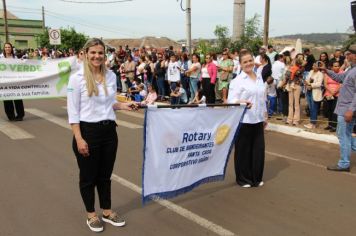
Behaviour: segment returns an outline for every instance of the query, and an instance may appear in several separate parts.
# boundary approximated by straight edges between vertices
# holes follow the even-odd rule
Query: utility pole
[[[266,46],[268,46],[269,28],[269,23],[270,7],[270,0],[265,0],[265,7],[264,24],[264,33],[263,44]]]
[[[3,12],[4,18],[5,34],[5,41],[8,42],[9,42],[8,24],[7,15],[6,4],[6,0],[3,0],[3,8],[4,14]]]
[[[191,52],[192,53],[191,33],[191,0],[186,0],[186,29],[187,45],[187,49],[190,55]]]
[[[42,6],[42,28],[44,32],[45,30],[45,15],[44,6]]]
[[[240,39],[244,33],[245,23],[245,0],[234,0],[233,13],[233,33],[232,37],[233,41],[236,41]]]

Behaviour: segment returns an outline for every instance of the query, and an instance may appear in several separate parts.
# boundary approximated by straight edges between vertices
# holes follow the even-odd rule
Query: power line
[[[133,1],[131,0],[125,0],[109,1],[105,1],[101,2],[95,1],[79,1],[65,0],[61,0],[59,1],[70,3],[76,3],[83,4],[81,3],[88,4],[108,4],[117,3],[124,2]]]

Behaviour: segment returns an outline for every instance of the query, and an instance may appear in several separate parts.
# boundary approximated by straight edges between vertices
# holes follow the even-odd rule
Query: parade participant
[[[23,102],[23,100],[8,100],[4,101],[4,106],[5,112],[7,116],[10,121],[22,121],[25,114]],[[13,47],[11,43],[5,43],[3,48],[3,52],[2,57],[6,59],[15,58],[14,51]]]
[[[212,62],[212,56],[208,54],[208,55],[205,56],[205,63],[202,67],[201,72],[201,77],[203,93],[206,97],[206,102],[210,104],[216,103],[215,102],[215,85],[217,74],[217,69],[216,65]]]
[[[339,92],[339,95],[336,107],[334,113],[338,114],[337,115],[337,135],[339,140],[340,148],[340,159],[337,165],[327,167],[327,170],[334,171],[343,171],[350,172],[350,163],[351,151],[356,151],[356,138],[352,136],[352,132],[356,121],[355,113],[356,109],[356,66],[355,68],[356,60],[356,44],[353,44],[348,48],[352,55],[350,55],[350,62],[353,67],[344,73],[338,74],[330,70],[326,70],[325,65],[323,66],[323,70],[328,74],[331,79],[343,84]]]
[[[83,49],[85,53],[83,69],[71,76],[69,81],[67,99],[68,115],[74,136],[73,139],[73,150],[77,159],[80,172],[80,178],[79,185],[81,194],[87,213],[87,224],[92,231],[97,232],[103,231],[103,225],[95,211],[94,205],[95,199],[95,186],[97,189],[99,198],[100,206],[103,210],[102,220],[115,226],[125,226],[125,221],[118,214],[111,210],[111,176],[116,156],[118,142],[116,130],[116,118],[114,110],[120,109],[125,110],[132,110],[133,103],[120,103],[116,101],[116,77],[114,73],[106,69],[105,64],[105,44],[99,39],[94,38],[87,41]]]
[[[242,72],[233,80],[232,80],[229,88],[228,101],[230,103],[243,102],[249,102],[250,109],[246,110],[235,144],[235,165],[236,181],[238,185],[248,188],[261,186],[264,184],[262,180],[264,167],[265,153],[264,128],[267,124],[266,120],[267,116],[265,90],[265,86],[261,75],[254,72],[254,61],[252,53],[248,51],[243,51],[239,56]]]
[[[309,129],[316,128],[317,117],[321,101],[322,101],[323,97],[321,88],[324,78],[324,73],[320,72],[316,63],[315,62],[305,81],[306,91],[306,98],[309,99],[308,104],[309,104],[310,114],[310,123],[303,126]]]
[[[229,53],[226,51],[224,51],[222,55],[222,59],[219,63],[218,68],[219,73],[218,76],[219,80],[218,81],[218,91],[221,92],[222,96],[222,99],[224,103],[227,103],[227,97],[230,80],[232,79],[232,75],[234,63],[233,62],[229,57]]]

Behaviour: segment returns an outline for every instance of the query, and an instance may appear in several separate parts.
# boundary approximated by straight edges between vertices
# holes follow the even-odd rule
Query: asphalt
[[[352,173],[342,173],[328,172],[324,166],[338,162],[339,150],[337,145],[298,137],[270,131],[266,131],[266,160],[264,177],[265,185],[259,188],[245,189],[235,185],[232,157],[229,161],[225,180],[220,182],[205,184],[186,194],[170,200],[171,203],[181,207],[209,222],[237,235],[257,236],[334,235],[356,235],[354,224],[356,208],[356,181],[355,155],[352,156]],[[94,235],[85,224],[85,212],[78,188],[78,168],[71,147],[72,134],[70,130],[27,112],[24,122],[11,123],[30,133],[34,138],[12,140],[0,130],[0,148],[1,152],[0,179],[0,236],[34,235],[38,236],[73,235]],[[126,217],[127,225],[121,229],[107,226],[101,235],[218,235],[208,227],[199,225],[196,221],[154,202],[143,207],[140,194],[114,180],[112,186],[112,194],[113,208]],[[114,174],[141,188],[143,130],[118,126],[119,146]],[[34,108],[48,113],[60,119],[66,120],[65,101],[61,99],[25,101],[25,108]],[[118,113],[118,119],[140,125],[144,124],[140,116],[133,117],[125,113]],[[0,110],[0,118],[6,119],[4,112]]]

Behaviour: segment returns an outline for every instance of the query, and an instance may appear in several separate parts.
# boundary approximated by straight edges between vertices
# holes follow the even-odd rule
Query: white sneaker
[[[103,225],[102,223],[97,216],[95,216],[93,217],[89,219],[88,218],[86,222],[91,231],[96,232],[102,232],[104,228],[103,229]]]
[[[249,184],[244,184],[246,185],[242,185],[241,187],[246,188],[250,188],[252,186]]]
[[[264,182],[262,181],[257,185],[260,187],[262,187],[264,184]]]

